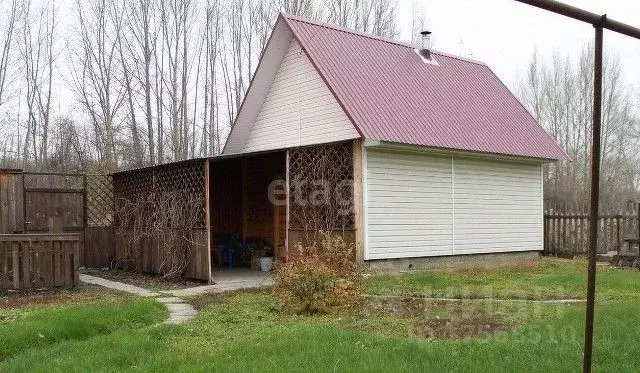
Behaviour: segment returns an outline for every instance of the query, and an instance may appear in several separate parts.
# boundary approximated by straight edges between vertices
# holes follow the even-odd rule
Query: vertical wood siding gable
[[[268,150],[325,143],[358,138],[359,135],[331,92],[304,53],[296,40],[292,40],[273,81],[269,89],[265,100],[253,124],[243,150],[245,152]]]

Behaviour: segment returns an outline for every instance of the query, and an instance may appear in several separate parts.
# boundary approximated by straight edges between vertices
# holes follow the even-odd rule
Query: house
[[[537,253],[543,249],[543,164],[567,158],[565,153],[488,67],[483,63],[433,51],[426,52],[415,46],[281,13],[269,39],[221,156],[114,174],[115,191],[147,190],[152,185],[171,185],[174,190],[188,189],[203,198],[202,251],[198,252],[195,263],[205,263],[197,276],[210,276],[213,248],[220,245],[220,234],[231,233],[244,238],[258,236],[274,243],[280,253],[298,242],[309,241],[319,229],[336,232],[357,243],[357,259],[373,267],[396,263],[409,266],[422,265],[431,258],[474,254]],[[145,179],[148,186],[137,185]]]

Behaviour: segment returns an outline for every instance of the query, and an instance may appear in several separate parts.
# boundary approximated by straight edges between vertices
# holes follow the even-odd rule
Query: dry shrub
[[[355,248],[353,244],[347,244],[341,237],[321,231],[321,240],[320,245],[315,244],[305,247],[299,244],[292,252],[288,253],[285,263],[279,266],[276,279],[276,285],[274,291],[280,310],[287,313],[306,314],[336,314],[355,307],[359,305],[361,297],[362,271],[354,260]]]
[[[118,200],[117,217],[115,227],[116,235],[122,248],[121,255],[112,261],[112,267],[121,269],[142,271],[145,252],[150,247],[158,261],[154,270],[167,280],[179,280],[189,265],[192,258],[192,252],[198,243],[195,238],[195,229],[200,225],[198,212],[203,209],[201,199],[183,192],[165,192],[161,193],[151,193],[134,201],[123,199]]]

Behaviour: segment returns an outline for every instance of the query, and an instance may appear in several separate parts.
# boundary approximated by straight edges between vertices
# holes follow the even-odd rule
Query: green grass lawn
[[[147,301],[114,301],[55,306],[29,311],[26,316],[0,318],[0,337],[21,332],[28,339],[39,329],[26,325],[44,325],[43,319],[80,319],[84,324],[99,323],[93,318],[106,317],[105,327],[83,327],[93,331],[73,336],[62,336],[44,343],[22,343],[23,338],[15,338],[1,346],[7,352],[0,359],[0,371],[35,372],[135,371],[140,372],[262,372],[271,371],[378,372],[382,371],[487,372],[522,371],[555,372],[580,371],[584,312],[582,305],[555,305],[519,300],[515,298],[583,297],[585,262],[567,262],[544,260],[537,263],[493,270],[455,271],[432,271],[428,273],[377,277],[366,280],[367,290],[376,294],[465,295],[471,298],[481,298],[491,294],[516,300],[500,301],[483,299],[469,300],[454,304],[425,301],[416,301],[419,306],[395,316],[376,311],[376,306],[343,317],[282,315],[272,310],[272,299],[268,293],[253,292],[216,296],[202,296],[191,300],[202,312],[197,318],[181,326],[147,326],[162,312]],[[599,268],[595,348],[596,371],[636,372],[640,370],[640,272]],[[493,333],[477,333],[471,338],[465,337],[465,328],[484,324],[497,326]],[[49,333],[67,335],[63,322],[58,329],[50,329]],[[96,315],[96,307],[112,307]],[[35,319],[30,319],[29,312],[35,312]]]
[[[586,293],[586,260],[563,260],[544,258],[543,259],[523,262],[513,266],[507,266],[496,269],[476,269],[434,270],[427,273],[391,275],[383,275],[370,278],[366,284],[366,292],[374,294],[396,294],[441,297],[488,297],[508,299],[533,299],[584,298]],[[638,276],[630,275],[627,270],[599,266],[598,289],[599,299],[625,299],[630,296],[640,296],[640,286],[638,282]]]
[[[44,351],[61,343],[73,341],[85,341],[96,336],[109,334],[119,329],[137,328],[164,320],[166,312],[164,308],[153,300],[143,300],[118,293],[99,291],[88,291],[77,293],[66,293],[42,298],[43,304],[32,304],[25,307],[0,309],[0,361],[5,361],[15,355],[20,355],[33,350],[40,350]]]

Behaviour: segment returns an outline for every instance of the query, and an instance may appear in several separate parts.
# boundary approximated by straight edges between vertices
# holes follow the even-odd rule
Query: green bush
[[[298,244],[294,250],[287,255],[285,263],[279,266],[276,278],[276,284],[274,292],[278,302],[279,309],[283,312],[301,314],[332,314],[339,313],[359,305],[362,285],[362,269],[356,264],[354,256],[355,249],[353,244],[348,244],[340,237],[321,231],[321,241],[319,246],[315,244],[307,247]]]

